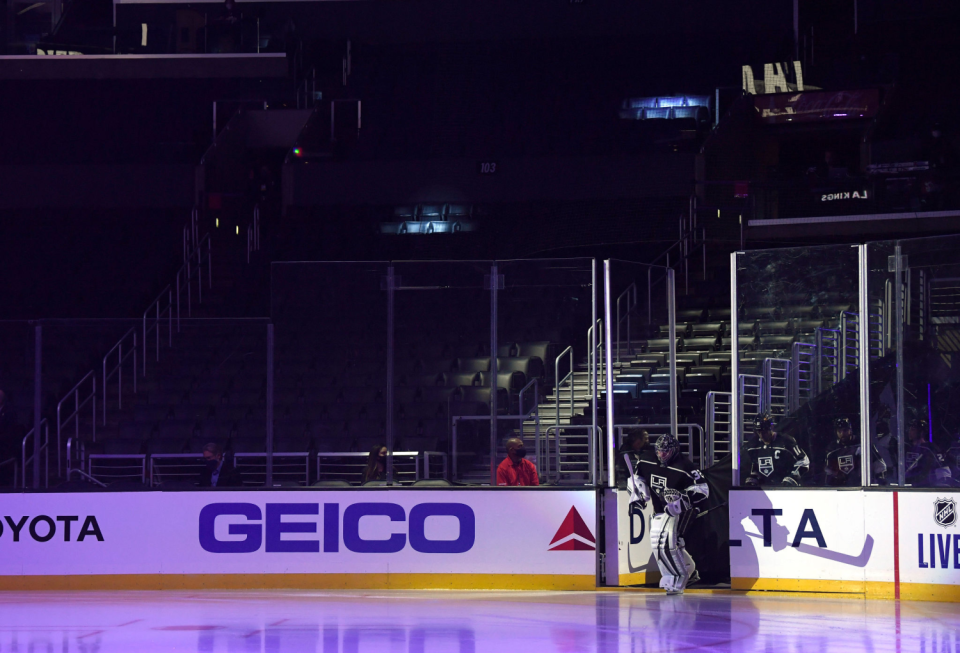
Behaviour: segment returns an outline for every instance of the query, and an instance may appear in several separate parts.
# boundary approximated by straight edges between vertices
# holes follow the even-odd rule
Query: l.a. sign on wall
[[[113,587],[273,587],[414,588],[441,587],[585,589],[595,587],[595,494],[590,491],[424,491],[403,489],[379,491],[344,491],[16,494],[0,495],[0,588]]]

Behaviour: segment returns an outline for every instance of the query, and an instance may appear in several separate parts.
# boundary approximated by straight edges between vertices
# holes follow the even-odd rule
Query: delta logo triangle
[[[548,551],[596,551],[596,541],[591,531],[575,507],[571,508],[550,543]]]

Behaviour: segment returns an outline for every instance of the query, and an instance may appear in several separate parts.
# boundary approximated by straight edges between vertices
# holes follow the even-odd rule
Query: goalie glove
[[[676,490],[667,489],[662,493],[665,504],[665,511],[672,516],[677,517],[690,508],[690,502],[687,496]]]
[[[624,458],[629,474],[627,481],[627,485],[630,492],[630,503],[635,503],[639,504],[641,509],[645,509],[647,504],[650,500],[650,495],[649,490],[643,478],[635,474],[632,462],[629,455],[625,453]]]

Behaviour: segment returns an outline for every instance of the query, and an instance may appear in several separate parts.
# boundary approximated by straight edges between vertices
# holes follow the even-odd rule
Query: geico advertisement
[[[930,492],[898,493],[899,533],[899,561],[901,583],[960,584],[960,528],[958,524],[957,504],[960,500],[960,492]]]
[[[891,493],[865,493],[858,491],[778,491],[742,490],[730,492],[730,549],[732,578],[753,579],[828,579],[846,581],[891,581],[893,577],[893,501]]]
[[[595,565],[595,494],[590,491],[401,491],[187,492],[97,493],[0,495],[0,575],[259,573],[465,573],[594,574]]]

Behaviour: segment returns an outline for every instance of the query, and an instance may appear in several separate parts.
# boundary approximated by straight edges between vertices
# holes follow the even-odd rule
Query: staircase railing
[[[49,426],[46,418],[40,421],[41,434],[40,453],[44,454],[43,485],[45,488],[49,488]],[[28,448],[28,443],[35,434],[35,429],[32,429],[23,437],[21,449],[22,487],[27,488],[27,475],[28,465],[34,460],[34,456],[39,454],[33,453],[33,447]],[[31,453],[28,457],[28,449]]]
[[[698,250],[702,253],[702,279],[706,281],[706,229],[697,225],[696,195],[692,195],[689,199],[687,215],[680,215],[678,220],[679,226],[679,238],[649,263],[652,267],[648,268],[647,281],[648,324],[652,324],[653,290],[657,284],[666,282],[666,276],[665,272],[660,276],[654,277],[654,271],[658,265],[667,268],[678,269],[682,264],[684,276],[684,293],[689,294],[690,268],[690,261]]]
[[[592,398],[595,394],[593,368],[597,369],[596,379],[597,381],[597,389],[605,386],[605,381],[606,359],[604,355],[605,344],[604,339],[605,332],[602,319],[598,319],[595,325],[588,328],[586,350],[588,353],[587,359],[588,373],[588,388],[589,394]],[[594,349],[592,344],[593,340],[593,332],[596,327],[596,348]]]
[[[616,316],[617,314],[615,353],[617,365],[620,363],[621,347],[621,325],[626,321],[627,345],[627,354],[633,354],[631,331],[631,316],[635,312],[637,304],[637,290],[636,283],[632,283],[617,297],[616,304]],[[625,304],[624,310],[621,311],[622,304]]]
[[[561,395],[563,384],[569,380],[570,384],[570,409],[572,418],[575,403],[574,401],[575,389],[574,376],[575,366],[573,350],[572,346],[569,346],[559,354],[555,360],[555,373],[554,378],[556,383],[555,390],[556,399],[555,414],[555,425],[560,426],[560,415]],[[561,359],[569,353],[569,370],[566,376],[560,379],[559,374],[559,367]]]
[[[97,379],[95,371],[91,370],[59,401],[56,407],[57,427],[58,475],[61,470],[61,459],[60,455],[62,442],[61,437],[64,430],[72,421],[74,426],[74,439],[79,440],[80,436],[80,410],[91,403],[91,441],[96,441]],[[72,411],[68,416],[63,416],[63,408],[71,399],[73,403]]]
[[[102,425],[106,425],[108,391],[108,381],[115,376],[117,377],[117,391],[118,409],[122,409],[123,387],[123,364],[128,358],[132,358],[132,372],[133,394],[137,393],[137,359],[138,353],[137,330],[134,326],[126,332],[120,339],[104,356],[102,360],[102,383],[101,390],[103,395],[102,414]],[[116,364],[108,370],[108,363],[112,363],[111,357],[115,354]]]
[[[731,452],[731,439],[735,431],[732,427],[732,393],[715,391],[711,391],[707,393],[706,404],[706,453],[708,463],[704,466],[709,466],[715,463],[725,455]]]

